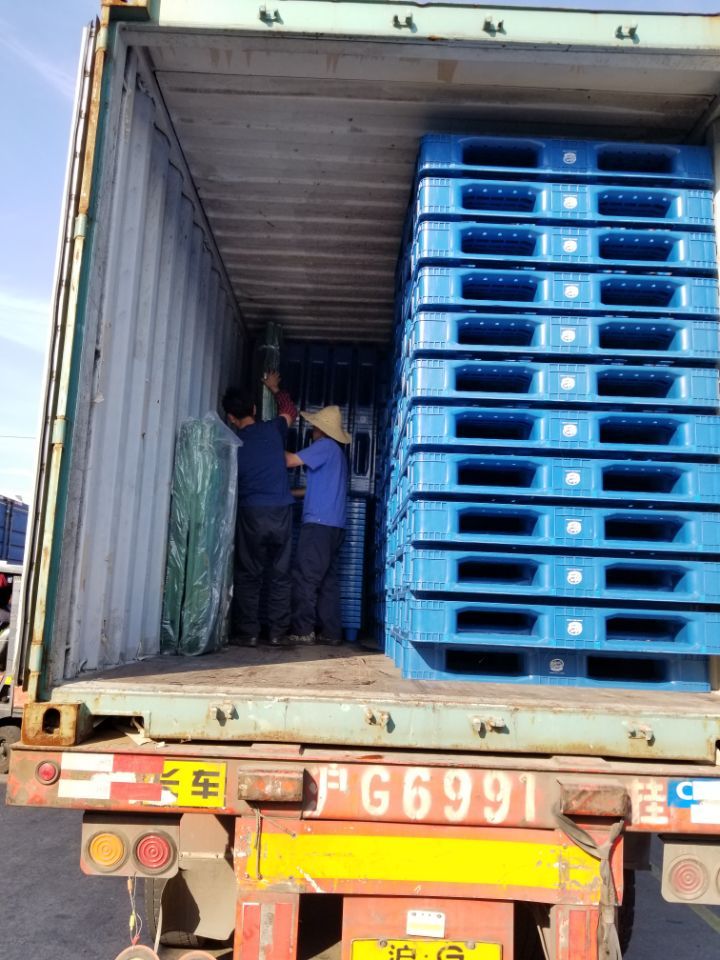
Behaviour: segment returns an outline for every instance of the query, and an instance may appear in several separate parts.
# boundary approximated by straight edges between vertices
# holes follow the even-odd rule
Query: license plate
[[[502,960],[502,945],[470,941],[401,939],[383,940],[354,940],[352,946],[352,960]]]

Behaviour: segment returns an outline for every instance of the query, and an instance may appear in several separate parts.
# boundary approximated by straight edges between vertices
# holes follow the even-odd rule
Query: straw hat
[[[324,408],[315,413],[301,411],[300,415],[312,425],[320,430],[328,436],[340,443],[345,444],[351,443],[352,438],[343,428],[341,413],[339,407],[335,405],[324,407]]]

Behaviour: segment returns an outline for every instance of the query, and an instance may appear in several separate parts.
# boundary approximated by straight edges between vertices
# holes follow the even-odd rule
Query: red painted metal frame
[[[304,800],[283,804],[283,815],[318,821],[385,822],[551,829],[555,824],[553,811],[563,796],[563,783],[569,778],[585,786],[590,796],[595,789],[599,806],[609,783],[625,789],[631,801],[626,830],[630,832],[720,836],[720,823],[692,823],[689,806],[668,806],[668,783],[677,780],[717,776],[717,768],[688,767],[666,768],[629,766],[633,773],[624,774],[622,764],[607,764],[607,772],[594,760],[585,773],[576,759],[571,765],[556,761],[527,761],[527,769],[503,767],[504,758],[479,758],[463,757],[464,767],[448,757],[442,766],[435,755],[424,759],[425,765],[410,764],[408,755],[360,755],[341,763],[294,759],[256,756],[252,750],[239,748],[234,756],[226,749],[184,748],[175,745],[164,750],[162,755],[136,748],[98,750],[95,755],[112,756],[115,770],[135,773],[135,782],[116,788],[112,800],[58,796],[59,784],[43,785],[35,778],[35,769],[41,761],[53,761],[61,767],[64,756],[93,754],[92,748],[63,752],[22,748],[14,750],[6,795],[9,804],[121,812],[180,813],[189,808],[147,800],[157,786],[164,759],[208,761],[227,764],[225,804],[206,812],[245,815],[258,808],[270,814],[278,809],[284,790],[290,799],[300,772],[304,777]],[[597,815],[610,815],[610,811],[597,810]]]
[[[512,960],[514,947],[513,936],[514,904],[507,902],[460,899],[377,897],[346,897],[343,904],[342,960],[352,960],[352,941],[356,939],[404,939],[408,937],[407,926],[407,915],[409,910],[424,910],[444,913],[446,926],[443,939],[497,943],[503,947],[503,960]]]
[[[563,905],[556,905],[551,910],[551,941],[555,952],[552,955],[553,960],[598,960],[598,925],[599,915],[597,911]]]
[[[233,960],[295,960],[297,953],[299,906],[299,896],[291,894],[278,895],[262,893],[257,893],[246,898],[238,897],[237,918],[234,942]]]

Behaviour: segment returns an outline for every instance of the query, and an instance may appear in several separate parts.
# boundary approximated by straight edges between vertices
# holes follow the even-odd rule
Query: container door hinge
[[[53,446],[63,446],[65,442],[67,421],[64,417],[58,417],[53,422],[51,442]]]
[[[30,647],[28,658],[28,670],[31,672],[38,673],[41,671],[43,662],[43,647],[39,644],[35,644]]]
[[[88,218],[86,214],[81,214],[76,217],[74,224],[74,230],[73,235],[74,239],[85,238],[87,232]]]

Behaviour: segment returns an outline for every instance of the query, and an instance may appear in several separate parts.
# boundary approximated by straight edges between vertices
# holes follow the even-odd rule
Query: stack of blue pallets
[[[386,650],[409,678],[708,690],[708,655],[720,652],[720,419],[717,415],[720,331],[709,153],[704,148],[536,139],[429,136],[422,143],[398,271],[392,402],[381,421],[379,442],[376,603]]]

